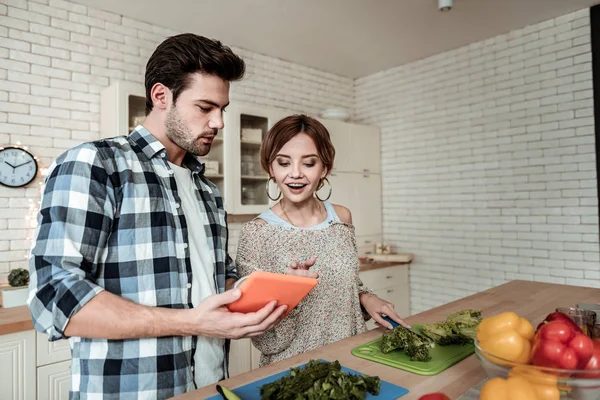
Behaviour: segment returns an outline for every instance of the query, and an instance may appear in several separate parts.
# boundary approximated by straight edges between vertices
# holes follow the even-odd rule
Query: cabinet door
[[[232,340],[231,345],[229,359],[229,373],[231,377],[250,371],[252,368],[251,347],[251,343],[250,339],[240,339],[238,340]]]
[[[37,349],[37,367],[58,362],[69,360],[71,357],[71,353],[69,341],[65,339],[54,341],[48,341],[48,335],[36,331]]]
[[[56,363],[37,368],[38,400],[69,400],[69,395],[71,372],[70,361]]]
[[[0,364],[1,368],[0,381],[1,398],[13,400],[34,400],[36,397],[36,385],[35,334],[33,330],[9,334],[0,336]]]
[[[252,370],[259,368],[260,359],[260,355],[261,355],[260,351],[257,349],[252,345],[251,346],[252,368]]]
[[[377,290],[375,293],[377,296],[393,304],[395,308],[397,314],[401,317],[405,317],[409,316],[409,291],[407,285],[400,285],[398,286],[390,287]]]
[[[338,172],[346,172],[355,170],[354,163],[357,161],[353,159],[353,146],[351,140],[351,133],[350,124],[336,120],[329,120],[321,119],[320,121],[328,131],[333,145],[334,145],[336,152],[333,171]]]
[[[224,127],[223,132],[226,144],[224,157],[225,185],[231,190],[226,190],[225,207],[230,214],[260,214],[272,203],[266,194],[266,184],[268,180],[268,174],[261,169],[259,153],[262,141],[270,128],[279,120],[280,112],[267,108],[256,106],[238,104],[229,106],[227,111],[224,115]],[[272,196],[276,198],[276,190],[272,190]]]
[[[375,127],[355,124],[350,124],[351,145],[353,162],[354,167],[351,171],[366,173],[380,173],[381,169],[381,154],[379,129]]]
[[[355,182],[352,180],[357,178],[352,174],[340,172],[333,172],[328,178],[331,185],[332,193],[329,201],[333,204],[340,205],[348,208],[353,216],[353,221],[355,224],[354,215],[358,210],[359,203],[356,195]],[[319,193],[320,197],[323,198],[327,196],[328,189],[325,186]]]
[[[353,174],[354,189],[353,194],[355,201],[355,212],[353,212],[353,217],[356,228],[356,236],[363,236],[379,235],[382,233],[381,186],[381,176],[377,174]]]
[[[119,81],[102,90],[100,97],[101,105],[100,114],[101,112],[100,122],[101,138],[113,137],[123,135],[128,135],[136,125],[141,123],[145,118],[145,89],[143,85],[124,81]]]

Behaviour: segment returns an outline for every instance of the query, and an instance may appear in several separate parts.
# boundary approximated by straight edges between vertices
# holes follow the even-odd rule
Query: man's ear
[[[166,110],[169,108],[169,104],[171,100],[172,93],[171,93],[170,89],[161,83],[155,83],[151,90],[151,99],[153,103],[153,109],[155,108],[161,110]]]

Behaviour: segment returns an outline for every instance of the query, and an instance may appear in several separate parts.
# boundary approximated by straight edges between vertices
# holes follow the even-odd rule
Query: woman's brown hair
[[[261,166],[265,172],[270,175],[270,166],[278,153],[285,144],[295,136],[301,133],[308,135],[314,142],[316,146],[318,155],[325,167],[328,173],[332,171],[335,155],[335,149],[331,141],[329,133],[325,127],[317,120],[308,116],[301,114],[286,117],[276,123],[267,133],[262,143],[260,150],[260,156]]]

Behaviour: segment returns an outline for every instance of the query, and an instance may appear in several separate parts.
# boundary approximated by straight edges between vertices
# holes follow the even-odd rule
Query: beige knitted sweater
[[[325,345],[364,332],[366,328],[365,321],[368,316],[364,314],[359,301],[359,293],[370,292],[359,279],[359,261],[353,226],[340,222],[333,222],[321,229],[307,229],[278,226],[251,221],[243,227],[239,241],[236,261],[240,278],[258,270],[285,274],[293,261],[305,261],[316,255],[317,261],[311,269],[319,273],[319,283],[299,305],[283,321],[270,331],[252,340],[253,344],[261,353],[260,365],[263,366]]]

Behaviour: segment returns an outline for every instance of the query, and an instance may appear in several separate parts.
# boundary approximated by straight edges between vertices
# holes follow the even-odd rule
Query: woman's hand
[[[316,257],[312,257],[312,258],[306,261],[302,262],[298,262],[294,261],[288,269],[287,274],[292,275],[313,278],[318,278],[319,274],[308,269],[313,266],[316,261]]]
[[[369,315],[381,326],[391,329],[393,328],[390,323],[384,320],[381,316],[382,314],[387,316],[394,321],[407,328],[410,328],[410,325],[404,322],[398,315],[393,304],[382,299],[373,294],[367,293],[360,294],[360,302]]]

